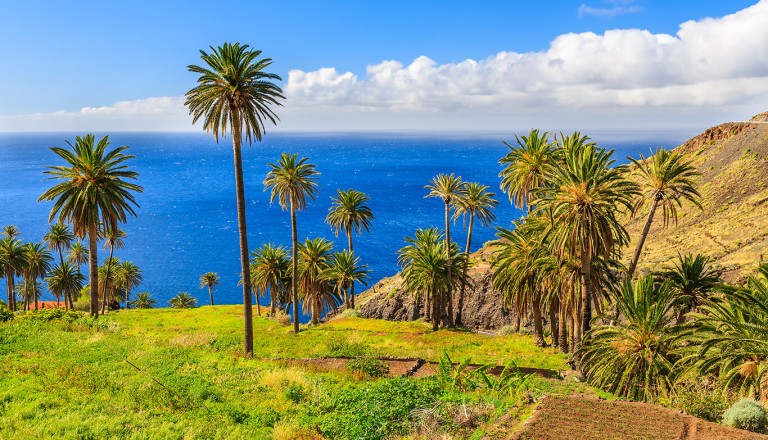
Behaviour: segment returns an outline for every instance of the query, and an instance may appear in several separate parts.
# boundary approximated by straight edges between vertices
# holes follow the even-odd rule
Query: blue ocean
[[[376,217],[370,233],[354,237],[356,251],[371,270],[370,283],[397,273],[396,252],[416,229],[443,225],[443,203],[436,199],[425,199],[425,186],[437,173],[455,173],[467,181],[478,181],[491,187],[502,202],[496,212],[497,224],[490,227],[477,226],[473,238],[473,251],[495,236],[494,226],[507,226],[521,214],[499,190],[499,160],[508,150],[501,140],[514,141],[513,135],[481,136],[477,135],[377,134],[268,134],[263,142],[243,147],[249,245],[252,250],[269,241],[290,246],[289,214],[271,202],[262,182],[271,163],[283,152],[296,153],[310,158],[320,172],[318,197],[297,215],[299,240],[309,237],[327,237],[340,249],[346,247],[345,237],[336,237],[324,220],[336,189],[355,188],[371,196],[370,205]],[[162,307],[181,290],[197,296],[199,304],[207,304],[207,291],[199,289],[199,275],[209,271],[218,272],[222,284],[213,293],[218,304],[242,303],[239,279],[238,243],[231,139],[222,139],[218,144],[204,133],[111,133],[112,146],[127,145],[135,158],[128,163],[140,176],[137,182],[145,188],[138,196],[138,215],[122,227],[126,231],[125,248],[114,251],[117,258],[137,263],[143,271],[143,282],[134,292],[150,291]],[[0,134],[0,226],[15,224],[26,241],[40,241],[45,232],[52,203],[36,201],[53,183],[43,173],[47,166],[62,164],[50,146],[66,147],[66,141],[74,142],[75,133],[37,133],[33,134]],[[593,138],[603,147],[615,149],[617,163],[627,163],[626,156],[647,155],[652,147],[675,147],[693,133],[614,132],[593,134]],[[466,232],[460,221],[452,228],[452,236],[464,247]],[[101,248],[100,262],[108,256]]]

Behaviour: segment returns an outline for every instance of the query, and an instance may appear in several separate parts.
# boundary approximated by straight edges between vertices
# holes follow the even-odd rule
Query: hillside
[[[638,266],[640,273],[661,267],[677,257],[678,253],[701,253],[712,257],[716,267],[721,270],[723,278],[730,282],[739,281],[756,266],[759,259],[768,257],[768,161],[768,112],[756,116],[747,122],[735,122],[718,125],[687,141],[676,149],[690,157],[700,173],[700,189],[703,210],[685,202],[679,210],[679,220],[676,227],[672,222],[666,230],[659,221],[654,222]],[[489,330],[512,324],[516,320],[513,313],[504,311],[500,294],[491,288],[489,266],[492,249],[487,245],[471,257],[476,265],[471,271],[474,287],[468,291],[463,318],[464,325],[474,330]],[[361,295],[358,308],[364,316],[392,320],[412,320],[418,318],[420,312],[409,294],[402,289],[402,281],[399,274],[380,281]],[[625,221],[631,238],[636,239],[643,227],[647,212],[640,212],[635,218]],[[624,253],[627,262],[635,245],[633,241]]]

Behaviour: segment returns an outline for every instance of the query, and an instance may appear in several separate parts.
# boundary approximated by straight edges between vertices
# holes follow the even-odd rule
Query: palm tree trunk
[[[110,246],[110,251],[104,283],[104,286],[102,294],[102,301],[101,310],[102,316],[105,312],[105,308],[107,301],[107,291],[109,286],[111,265],[113,256],[114,246],[114,241]]]
[[[276,313],[276,287],[274,284],[270,284],[269,288],[270,294],[270,317],[274,317]]]
[[[89,278],[90,300],[90,316],[97,319],[99,314],[98,309],[99,294],[98,289],[98,267],[97,244],[97,225],[94,223],[89,226],[88,236],[89,244]]]
[[[586,250],[582,250],[581,261],[581,327],[580,336],[583,337],[589,330],[592,316],[591,303],[592,298],[591,285],[591,260]]]
[[[68,295],[68,291],[64,290],[62,293],[64,297],[65,306],[65,310],[69,308]],[[57,245],[58,254],[59,252],[60,262],[60,266],[63,270],[63,256],[61,248]],[[57,295],[57,308],[61,307],[60,306],[59,302],[59,298]]]
[[[212,293],[213,289],[213,286],[209,284],[208,289],[209,291],[209,295],[210,305],[215,305]]]
[[[129,309],[130,307],[130,293],[131,289],[126,288],[126,297],[125,299],[126,309]]]
[[[474,215],[471,214],[469,222],[467,238],[465,250],[465,262],[463,270],[463,274],[460,293],[458,301],[458,308],[455,323],[458,326],[463,325],[462,315],[466,285],[466,281],[470,256],[471,242],[474,220]]]
[[[628,269],[627,278],[631,279],[637,266],[640,255],[642,251],[643,246],[648,234],[660,199],[655,197],[653,201],[644,227],[635,250],[633,257],[631,261]]]
[[[438,331],[439,317],[440,313],[438,303],[438,296],[435,291],[432,295],[432,331]]]
[[[349,303],[353,309],[355,306],[355,283],[353,280],[350,287],[350,301]],[[352,231],[351,227],[347,229],[348,248],[351,253],[353,252],[353,246]]]
[[[298,335],[299,327],[298,317],[299,311],[297,287],[297,249],[298,245],[297,235],[296,216],[292,199],[290,205],[291,224],[292,232],[292,263],[291,296],[293,303],[293,319],[294,333]]]
[[[243,289],[244,333],[244,351],[247,356],[251,357],[253,354],[253,334],[251,288],[250,266],[249,262],[248,251],[245,200],[243,175],[241,149],[241,120],[240,115],[237,109],[233,109],[231,115],[233,145],[234,167],[236,185],[237,213],[239,236],[239,240],[241,267],[241,271],[243,278]]]
[[[15,272],[12,268],[7,274],[7,292],[8,300],[7,304],[12,311],[16,311],[15,292],[15,279],[14,281]]]
[[[450,226],[449,215],[450,213],[449,202],[445,202],[445,215],[446,237],[446,255],[447,273],[448,279],[452,281],[451,268],[451,249]],[[447,303],[447,318],[446,325],[449,327],[454,327],[453,305],[452,288],[449,286],[446,291],[445,299]]]
[[[552,348],[558,348],[559,341],[558,340],[559,336],[557,314],[558,316],[559,301],[555,296],[550,303],[549,312],[549,317],[550,331],[552,343],[551,342]]]
[[[541,347],[545,347],[546,343],[543,336],[543,330],[541,308],[540,302],[540,298],[538,295],[532,299],[533,325],[534,341],[535,345]]]
[[[561,306],[559,310],[558,317],[558,329],[559,333],[558,337],[559,341],[558,342],[559,348],[562,353],[568,353],[568,329],[567,310]]]
[[[425,320],[430,322],[432,313],[431,314],[432,304],[429,291],[428,289],[424,297],[424,310]]]
[[[32,279],[32,290],[33,296],[34,298],[35,310],[39,310],[39,306],[38,299],[39,295],[37,290],[37,286],[36,277]]]
[[[261,295],[261,288],[257,288],[255,292],[255,295],[254,300],[257,306],[257,314],[260,318],[261,316],[260,304],[259,299]]]
[[[69,306],[71,310],[74,310],[74,305],[71,291],[68,296],[69,298]],[[80,263],[77,263],[77,268],[78,278],[80,278],[81,274],[81,272]],[[78,293],[78,298],[80,292],[76,292]]]

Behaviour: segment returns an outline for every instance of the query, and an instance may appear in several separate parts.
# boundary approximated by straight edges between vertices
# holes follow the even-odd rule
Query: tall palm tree
[[[79,241],[77,241],[71,245],[67,259],[70,262],[76,265],[78,273],[80,273],[80,266],[88,261],[89,249]]]
[[[220,278],[216,272],[206,272],[200,276],[200,288],[208,288],[210,305],[214,306],[213,291],[215,287],[220,285]]]
[[[141,283],[143,279],[142,272],[139,266],[136,265],[130,261],[123,261],[120,265],[116,267],[116,278],[118,279],[118,283],[124,291],[126,308],[130,308],[130,297],[131,291]]]
[[[537,189],[544,186],[555,165],[558,152],[548,133],[533,129],[528,136],[515,137],[517,146],[503,142],[511,149],[499,162],[504,167],[500,174],[502,191],[508,195],[512,203],[518,208],[528,207],[529,212]]]
[[[326,221],[334,230],[337,237],[340,230],[344,231],[347,237],[348,243],[348,251],[354,252],[352,236],[355,230],[360,236],[364,229],[367,233],[375,216],[367,203],[371,198],[364,193],[356,190],[350,189],[346,191],[339,189],[336,197],[331,197],[332,203],[326,218]],[[355,285],[353,281],[351,288],[351,300],[345,306],[354,308]]]
[[[298,158],[298,154],[283,153],[277,163],[269,163],[270,170],[264,180],[265,190],[271,189],[270,202],[277,200],[282,209],[290,211],[292,235],[292,266],[291,273],[294,331],[297,335],[299,330],[298,317],[298,293],[297,289],[298,267],[298,243],[296,221],[296,211],[303,210],[306,206],[307,198],[314,200],[317,190],[317,176],[319,175],[314,164],[308,162],[308,158]]]
[[[266,242],[262,247],[252,252],[252,264],[251,271],[255,286],[263,291],[269,290],[270,294],[270,316],[275,316],[279,294],[290,264],[287,250],[285,247]]]
[[[308,239],[298,247],[298,253],[300,260],[300,267],[298,279],[304,296],[304,307],[311,309],[311,320],[312,324],[318,324],[322,313],[329,305],[334,306],[336,298],[329,293],[324,275],[330,267],[333,247],[333,243],[323,237],[322,238]]]
[[[678,261],[674,263],[672,267],[667,268],[658,274],[664,279],[669,280],[680,298],[681,307],[678,313],[677,324],[683,324],[686,314],[692,311],[696,312],[705,301],[708,295],[721,280],[713,266],[711,258],[699,254],[695,255],[688,254],[684,257],[678,254]]]
[[[107,152],[109,144],[108,136],[103,137],[96,145],[94,136],[89,134],[84,137],[77,137],[74,145],[68,142],[73,151],[53,146],[52,151],[66,161],[67,165],[50,167],[45,173],[62,181],[42,194],[38,200],[55,201],[49,217],[49,221],[58,218],[59,222],[72,224],[75,236],[81,238],[88,235],[89,245],[90,314],[94,317],[98,317],[98,266],[97,245],[99,224],[103,225],[107,229],[117,229],[119,223],[124,223],[129,215],[136,216],[133,206],[138,207],[133,192],[142,192],[142,187],[127,181],[136,179],[138,173],[128,170],[125,162],[134,157],[123,153],[128,147],[122,146]]]
[[[50,290],[54,293],[57,299],[57,308],[59,305],[59,298],[63,295],[65,299],[70,298],[83,288],[85,277],[77,271],[72,263],[68,262],[64,263],[54,268],[46,280]]]
[[[483,225],[489,226],[496,218],[493,210],[499,203],[495,198],[495,193],[488,191],[489,187],[476,182],[470,182],[465,185],[463,196],[454,199],[454,221],[461,217],[468,221],[467,237],[465,251],[465,265],[463,269],[463,279],[467,279],[467,275],[474,222],[476,217]],[[462,282],[458,302],[458,309],[455,322],[458,326],[462,325],[462,312],[463,308],[466,283]]]
[[[575,134],[567,139],[577,139],[573,142],[564,142],[564,163],[553,170],[550,186],[540,188],[533,206],[550,216],[551,220],[545,232],[551,241],[555,253],[561,261],[570,258],[577,259],[581,266],[581,289],[580,336],[589,331],[592,314],[592,272],[593,261],[599,258],[609,261],[628,240],[628,235],[618,218],[622,208],[630,209],[633,196],[638,193],[637,185],[626,178],[626,170],[624,166],[614,167],[613,152],[599,148],[586,137]]]
[[[16,300],[15,277],[22,275],[27,263],[25,249],[20,239],[14,238],[16,235],[9,234],[0,241],[0,269],[6,278],[7,284],[7,293],[8,305],[11,310],[16,310]]]
[[[195,297],[186,292],[181,292],[168,301],[172,308],[181,308],[183,309],[196,307],[197,301]]]
[[[350,305],[350,298],[353,294],[352,287],[357,281],[366,286],[366,280],[370,272],[367,268],[367,265],[360,264],[360,259],[355,255],[353,251],[345,250],[331,254],[330,265],[323,277],[335,284],[339,296],[344,298],[345,304],[348,308]]]
[[[117,227],[113,229],[108,229],[102,232],[102,233],[105,240],[104,247],[105,252],[109,247],[109,256],[107,260],[106,271],[106,277],[109,281],[111,272],[113,260],[114,248],[121,249],[124,247],[124,243],[123,239],[127,236],[125,232]],[[105,288],[102,294],[102,300],[101,313],[104,314],[107,302],[107,292],[106,287],[110,283],[104,283]]]
[[[144,309],[153,308],[158,302],[150,296],[152,295],[148,292],[141,292],[136,295],[136,300],[131,301],[131,305],[132,305],[136,308],[140,309]]]
[[[628,277],[632,277],[636,268],[643,247],[658,207],[662,208],[663,227],[667,227],[671,218],[677,225],[677,207],[682,206],[682,201],[686,200],[701,209],[700,198],[695,179],[700,175],[687,157],[680,153],[664,149],[660,149],[647,159],[640,154],[640,160],[629,158],[636,167],[636,173],[639,177],[642,193],[637,196],[632,211],[633,215],[637,214],[649,199],[651,204],[645,225],[639,239],[628,269]]]
[[[109,258],[98,268],[99,280],[99,289],[102,294],[101,300],[102,308],[103,310],[105,304],[112,304],[120,287],[120,281],[116,270],[110,269],[113,267],[119,267],[121,263],[119,259],[112,257],[114,258]]]
[[[675,294],[668,280],[656,287],[652,274],[633,282],[629,279],[624,280],[615,297],[616,303],[626,320],[615,324],[596,327],[584,336],[587,342],[580,349],[582,366],[588,380],[592,385],[617,395],[635,400],[651,401],[656,397],[665,395],[671,388],[673,381],[674,350],[681,346],[680,333],[671,325],[674,318],[671,312],[676,305]]]
[[[228,128],[232,134],[237,206],[241,270],[243,275],[244,327],[244,348],[246,354],[253,355],[252,307],[246,223],[245,199],[241,149],[243,137],[250,144],[254,138],[258,141],[262,140],[267,119],[274,125],[278,119],[271,106],[282,106],[279,100],[284,98],[281,89],[272,81],[281,81],[279,75],[264,72],[273,62],[268,58],[259,58],[262,51],[250,49],[248,45],[225,43],[217,48],[211,47],[211,54],[201,50],[201,58],[207,66],[203,67],[192,65],[188,66],[188,70],[199,75],[197,86],[187,92],[185,104],[193,116],[193,124],[203,117],[203,129],[212,134],[217,143],[220,134],[225,137]]]
[[[60,223],[50,225],[48,232],[44,235],[43,240],[48,246],[49,250],[56,250],[59,255],[60,268],[64,266],[63,252],[65,248],[69,248],[75,239],[74,235],[67,225]],[[73,308],[73,304],[72,299],[68,297],[68,291],[64,293],[65,308]]]
[[[26,255],[26,264],[23,272],[26,283],[26,285],[32,289],[32,296],[35,302],[35,309],[38,310],[38,301],[40,294],[37,279],[45,277],[51,269],[53,258],[49,251],[40,243],[31,242],[24,245],[24,251]]]
[[[443,174],[436,175],[430,184],[424,187],[430,191],[426,197],[440,198],[443,202],[445,206],[445,244],[447,275],[449,279],[453,278],[451,272],[452,268],[451,259],[450,210],[454,200],[463,196],[465,183],[462,181],[460,176],[456,177],[453,173],[449,175]],[[446,293],[447,309],[447,324],[450,328],[454,326],[452,285]]]

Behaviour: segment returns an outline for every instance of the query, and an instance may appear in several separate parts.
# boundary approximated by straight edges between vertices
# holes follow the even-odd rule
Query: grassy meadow
[[[592,392],[583,384],[530,377],[523,387],[501,393],[469,387],[437,378],[367,378],[342,370],[329,372],[310,367],[287,366],[280,358],[339,356],[380,356],[419,357],[438,361],[444,349],[454,361],[471,357],[473,362],[496,365],[512,359],[520,366],[559,370],[566,369],[565,356],[555,350],[536,348],[530,335],[489,336],[455,330],[432,331],[424,322],[392,322],[343,317],[292,335],[290,327],[266,318],[254,318],[254,359],[242,356],[242,309],[238,306],[216,306],[191,309],[123,310],[94,320],[72,314],[72,319],[43,320],[40,314],[30,313],[0,325],[0,438],[99,438],[378,438],[409,434],[419,438],[414,426],[424,430],[480,438],[486,426],[508,409],[541,393]],[[436,408],[430,424],[414,423],[414,410]],[[458,408],[468,409],[471,421],[456,421]]]

